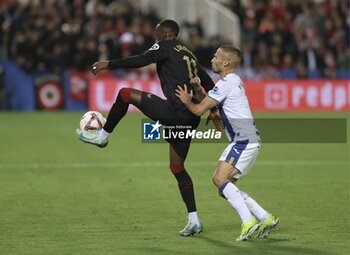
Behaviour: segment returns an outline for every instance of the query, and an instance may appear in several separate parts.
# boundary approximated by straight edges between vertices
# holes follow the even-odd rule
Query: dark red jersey
[[[192,78],[197,76],[201,79],[201,83],[205,90],[208,91],[214,87],[214,83],[209,76],[203,69],[198,62],[194,54],[184,45],[179,40],[173,39],[175,40],[165,40],[157,42],[148,50],[142,54],[122,59],[111,60],[109,63],[109,69],[124,68],[137,68],[146,66],[152,63],[156,63],[158,76],[160,80],[162,91],[172,107],[175,109],[179,108],[186,109],[182,102],[175,96],[175,90],[178,85],[186,84],[189,89],[193,89],[189,82]]]

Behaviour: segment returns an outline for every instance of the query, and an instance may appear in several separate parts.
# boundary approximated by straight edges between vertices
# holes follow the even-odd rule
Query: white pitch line
[[[166,161],[159,162],[155,161],[156,162],[132,162],[128,163],[120,162],[108,162],[104,163],[88,162],[66,163],[48,163],[12,164],[0,164],[0,169],[27,168],[33,169],[46,168],[77,168],[75,169],[84,168],[108,168],[127,167],[131,168],[150,167],[167,167],[170,163]],[[335,165],[349,165],[349,161],[344,160],[338,161],[324,160],[326,161],[318,160],[257,160],[255,165],[274,166],[317,166],[328,165],[326,166]],[[217,162],[213,161],[188,161],[185,166],[215,166]]]

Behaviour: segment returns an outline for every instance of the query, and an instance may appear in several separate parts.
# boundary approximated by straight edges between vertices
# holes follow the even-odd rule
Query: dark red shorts
[[[186,109],[176,108],[167,100],[165,100],[153,94],[145,92],[142,92],[141,100],[141,104],[139,108],[147,117],[154,121],[159,121],[162,125],[169,126],[183,126],[190,127],[194,129],[198,127],[200,121],[200,117],[194,115]],[[191,139],[166,139],[166,141],[170,143],[176,152],[181,158],[185,159],[187,155],[191,141]]]

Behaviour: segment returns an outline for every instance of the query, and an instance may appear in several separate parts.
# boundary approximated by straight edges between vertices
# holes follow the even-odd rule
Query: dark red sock
[[[178,185],[182,198],[186,205],[187,209],[188,212],[192,212],[196,211],[196,207],[193,184],[191,178],[188,174],[186,170],[185,169],[182,171],[174,174],[178,182]]]
[[[130,103],[131,93],[131,89],[129,88],[122,88],[119,92],[117,98],[115,102],[111,108],[107,118],[107,120],[103,128],[103,129],[109,133],[113,132],[114,129],[119,122],[125,115],[127,112]]]

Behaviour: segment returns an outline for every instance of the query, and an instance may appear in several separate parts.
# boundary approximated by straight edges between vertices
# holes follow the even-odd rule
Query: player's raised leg
[[[93,131],[89,131],[77,130],[77,132],[79,139],[86,143],[90,143],[102,148],[107,146],[110,133],[112,133],[114,129],[122,118],[124,117],[128,109],[130,103],[138,107],[140,106],[141,100],[142,91],[134,89],[128,88],[122,88],[119,92],[117,98],[115,102],[111,108],[107,118],[107,120],[103,128],[99,130]]]
[[[190,143],[177,143],[175,144],[170,144],[170,169],[173,174],[177,180],[180,193],[185,204],[188,212],[188,222],[186,226],[180,231],[180,236],[191,236],[198,233],[202,232],[202,226],[199,220],[196,208],[194,189],[191,177],[189,175],[184,166],[184,162],[189,148]]]
[[[257,219],[252,215],[244,201],[239,190],[235,184],[230,181],[231,177],[240,172],[230,164],[223,161],[219,161],[215,172],[213,176],[213,183],[217,186],[219,190],[224,196],[230,204],[237,212],[241,219],[242,223],[241,228],[241,232],[240,236],[235,240],[242,241],[250,239],[253,234],[259,227],[259,223]]]

